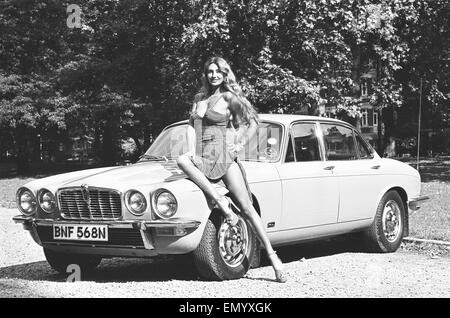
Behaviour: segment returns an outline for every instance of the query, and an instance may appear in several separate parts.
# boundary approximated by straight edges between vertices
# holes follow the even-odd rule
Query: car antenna
[[[419,167],[420,147],[420,137],[421,121],[421,117],[422,99],[422,77],[420,80],[420,92],[419,105],[418,124],[418,132],[417,151],[417,171],[419,171]]]

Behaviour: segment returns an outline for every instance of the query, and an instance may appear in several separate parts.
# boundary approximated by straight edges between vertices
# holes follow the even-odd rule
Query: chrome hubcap
[[[389,200],[385,205],[383,210],[382,221],[383,231],[386,238],[389,242],[393,242],[397,240],[400,234],[402,226],[400,208],[395,200]]]
[[[244,221],[239,215],[239,220],[236,226],[229,226],[226,222],[222,222],[218,235],[219,248],[220,254],[222,258],[228,266],[233,267],[237,267],[243,262],[246,257],[247,252],[249,247],[248,230],[247,224]]]

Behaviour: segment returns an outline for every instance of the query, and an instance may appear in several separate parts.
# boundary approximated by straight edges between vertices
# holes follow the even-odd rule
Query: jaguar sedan
[[[55,270],[64,273],[70,264],[78,264],[85,270],[91,270],[99,264],[102,258],[113,257],[149,258],[167,254],[190,254],[201,277],[212,280],[236,279],[242,277],[252,264],[258,264],[260,246],[247,220],[233,207],[240,218],[237,226],[229,226],[202,191],[177,167],[176,157],[186,152],[186,120],[166,127],[139,161],[131,165],[91,169],[57,175],[32,181],[17,190],[17,205],[22,215],[15,216],[14,221],[22,224],[36,242],[42,246],[48,262]],[[257,132],[239,156],[246,172],[255,207],[261,217],[271,242],[274,247],[354,232],[361,232],[371,250],[378,252],[392,252],[398,249],[403,238],[408,232],[408,211],[418,209],[421,201],[428,198],[420,195],[421,182],[419,173],[407,164],[391,159],[381,158],[354,127],[342,121],[321,117],[295,115],[261,114]],[[220,194],[227,195],[228,191],[221,181],[215,184]]]

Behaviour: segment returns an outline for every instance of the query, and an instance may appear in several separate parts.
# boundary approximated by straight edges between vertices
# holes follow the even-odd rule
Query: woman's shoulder
[[[222,93],[222,95],[225,100],[225,101],[230,102],[235,100],[236,99],[236,95],[233,93],[229,91],[226,91]]]
[[[194,97],[194,103],[198,102],[199,101],[204,100],[206,97],[204,93],[200,92],[201,93],[197,93]]]

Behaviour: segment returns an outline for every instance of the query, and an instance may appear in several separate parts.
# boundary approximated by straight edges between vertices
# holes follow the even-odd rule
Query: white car
[[[252,264],[257,264],[260,246],[249,224],[242,216],[234,228],[226,224],[202,191],[181,172],[176,163],[176,157],[187,151],[185,141],[187,120],[167,126],[139,161],[131,165],[91,169],[57,175],[29,182],[17,190],[17,205],[22,214],[14,217],[15,221],[23,224],[37,243],[42,246],[49,264],[56,270],[64,273],[68,265],[74,263],[86,270],[93,269],[104,257],[152,257],[163,254],[192,254],[196,266],[202,278],[216,280],[235,279],[243,276]],[[428,198],[420,195],[421,183],[419,172],[408,165],[398,161],[380,157],[352,126],[342,121],[321,117],[294,115],[260,114],[261,123],[255,136],[240,154],[241,161],[246,170],[255,208],[260,214],[271,242],[275,247],[352,232],[365,232],[368,246],[379,252],[393,252],[399,247],[403,237],[408,234],[408,212],[419,208],[420,201]],[[221,195],[228,192],[222,183],[214,183]]]

